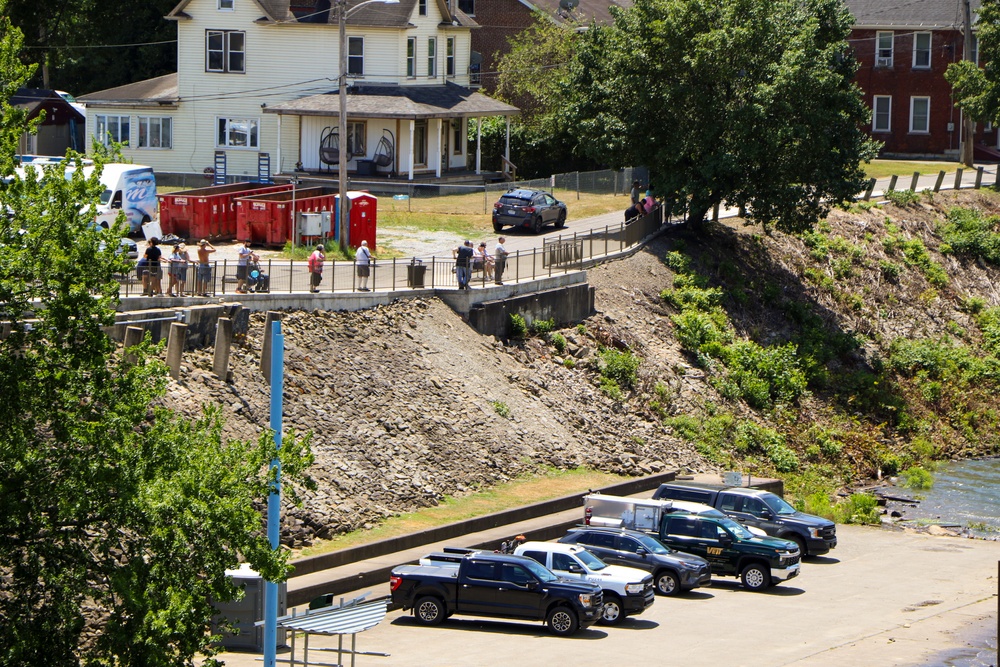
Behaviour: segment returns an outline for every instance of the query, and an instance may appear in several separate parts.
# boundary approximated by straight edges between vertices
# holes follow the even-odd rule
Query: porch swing
[[[327,172],[332,171],[331,165],[339,165],[340,152],[339,143],[339,128],[328,126],[322,131],[319,149],[319,158],[321,165],[327,165]]]
[[[383,135],[380,139],[375,150],[372,160],[375,164],[376,170],[388,167],[388,174],[391,176],[394,172],[394,134],[388,129],[383,129]]]

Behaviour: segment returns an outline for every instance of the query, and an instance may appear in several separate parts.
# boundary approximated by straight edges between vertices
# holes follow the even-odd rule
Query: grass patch
[[[912,161],[890,160],[875,160],[862,166],[868,178],[885,178],[894,175],[910,178],[916,170],[923,174],[935,174],[941,170],[948,172],[953,172],[964,166],[956,162],[938,161]]]
[[[508,483],[498,485],[488,490],[460,497],[447,497],[437,506],[390,518],[377,527],[370,530],[358,530],[324,541],[295,553],[294,557],[314,556],[411,533],[575,493],[581,493],[623,481],[628,478],[583,468],[571,470],[546,469],[542,472],[522,477]]]

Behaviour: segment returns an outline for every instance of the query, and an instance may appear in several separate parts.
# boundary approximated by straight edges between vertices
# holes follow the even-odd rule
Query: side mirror
[[[733,543],[732,537],[729,536],[729,535],[719,536],[719,543],[724,547],[730,547]]]
[[[535,580],[531,580],[526,582],[525,586],[527,589],[532,591],[537,590],[539,586],[539,582]]]
[[[761,512],[761,518],[765,520],[770,520],[774,517],[773,516],[772,512],[768,509],[763,509]]]
[[[576,574],[580,574],[584,572],[583,568],[580,566],[575,564],[571,564],[568,568],[568,572]]]
[[[636,551],[636,554],[641,557],[645,557],[647,554],[647,550],[643,547],[639,546]]]

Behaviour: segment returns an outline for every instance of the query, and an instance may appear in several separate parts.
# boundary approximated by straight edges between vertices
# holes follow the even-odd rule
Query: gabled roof
[[[410,119],[451,118],[487,116],[509,116],[518,114],[520,109],[453,83],[443,85],[423,86],[373,85],[348,88],[347,108],[349,117]],[[336,90],[326,94],[315,95],[268,106],[264,109],[265,113],[296,115],[339,116],[339,96]]]
[[[179,102],[178,91],[178,78],[176,73],[170,74],[80,96],[78,100],[89,104],[98,103],[131,104],[175,104]]]
[[[570,10],[568,6],[574,3],[563,0],[520,0],[521,3],[533,10],[538,11],[552,18],[559,23],[568,23],[577,22],[584,26],[593,23],[609,25],[613,22],[609,7],[616,6],[623,8],[630,8],[633,4],[632,0],[578,0],[578,4]]]
[[[84,122],[85,118],[78,110],[53,90],[21,88],[16,91],[9,101],[9,105],[27,110],[29,120],[37,117],[42,110],[46,111],[46,124],[55,124],[60,125],[68,122],[72,119],[78,122]]]
[[[962,10],[962,0],[845,0],[845,4],[855,18],[855,28],[889,28],[960,29],[963,23]],[[973,22],[980,5],[979,0],[971,0]]]
[[[338,25],[336,9],[331,7],[331,0],[315,0],[311,2],[303,2],[299,0],[252,0],[262,11],[261,21],[268,23],[300,23]],[[348,11],[347,24],[353,26],[388,27],[408,27],[418,0],[400,0],[396,3],[388,4],[374,2],[351,13],[351,8],[366,0],[347,0]],[[434,0],[437,4],[444,22],[463,27],[477,27],[476,22],[454,6],[449,12],[448,0]],[[192,0],[182,0],[165,18],[176,20],[184,20],[192,18],[185,10]],[[315,9],[297,18],[291,8],[293,6],[313,5]]]

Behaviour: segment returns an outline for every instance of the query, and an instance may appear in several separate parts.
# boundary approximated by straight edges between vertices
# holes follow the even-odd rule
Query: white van
[[[124,210],[131,234],[139,231],[142,225],[155,219],[157,209],[156,180],[152,167],[140,165],[117,163],[104,164],[100,180],[105,188],[100,196],[96,221],[99,225],[107,227],[113,224],[120,209]],[[85,177],[90,177],[95,167],[83,167]]]

